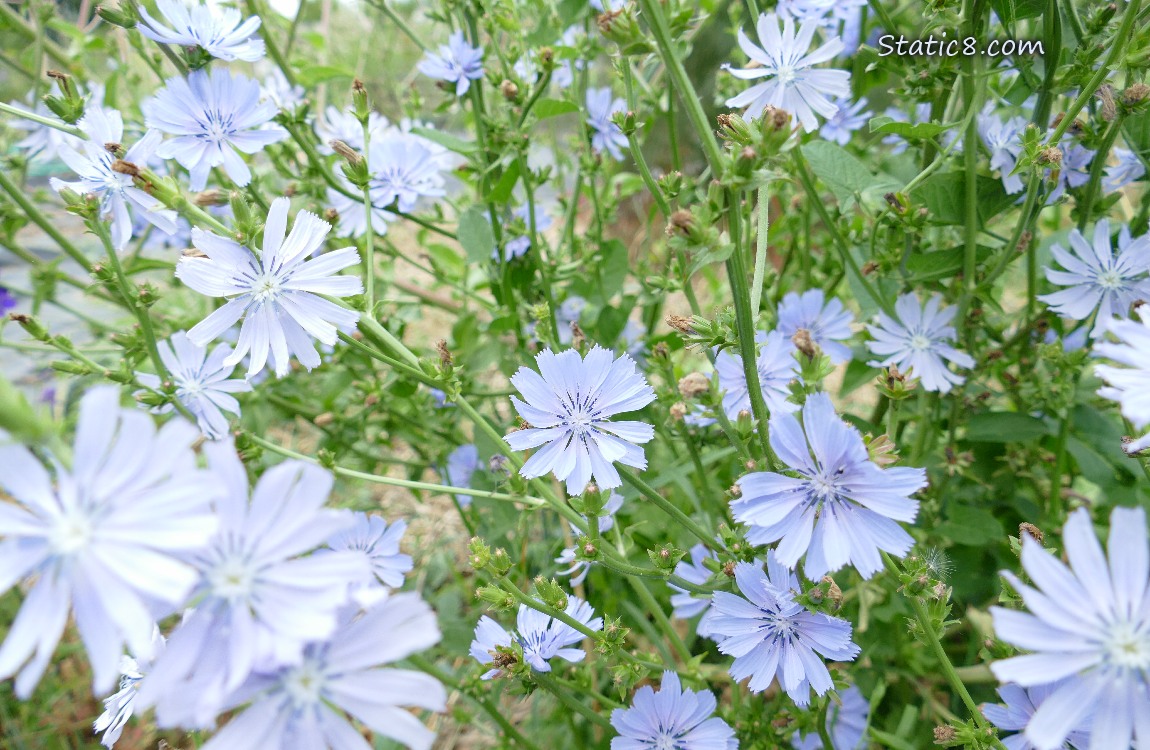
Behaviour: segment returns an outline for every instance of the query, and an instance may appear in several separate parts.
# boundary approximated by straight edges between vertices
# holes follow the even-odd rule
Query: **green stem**
[[[1078,114],[1094,96],[1097,89],[1109,74],[1117,68],[1117,63],[1123,54],[1131,36],[1134,23],[1142,0],[1128,0],[1121,24],[1110,44],[1110,53],[1091,78],[1081,89],[1078,96],[1073,102],[1046,142],[1047,147],[1056,147],[1075,120]]]
[[[760,309],[767,261],[767,248],[769,224],[769,193],[767,183],[759,188],[757,197],[758,211],[758,223],[756,231],[756,248],[754,272],[751,289],[752,318],[757,318]]]
[[[374,206],[370,193],[370,182],[364,182],[362,189],[362,196],[365,212],[365,279],[364,312],[365,316],[374,319],[375,298],[375,247],[372,217]],[[368,163],[370,144],[370,130],[368,124],[369,120],[365,119],[362,124],[364,146],[362,158]]]
[[[385,0],[379,0],[376,2],[369,0],[369,4],[383,12],[397,27],[400,31],[418,46],[422,51],[427,52],[429,48],[410,27],[388,4]]]
[[[547,674],[532,670],[532,677],[537,684],[552,694],[564,705],[605,730],[613,732],[614,730],[609,720],[585,705],[565,687]]]
[[[619,473],[623,480],[638,490],[645,497],[650,500],[659,508],[706,545],[712,545],[717,544],[713,534],[708,532],[676,506],[661,495],[630,469],[619,467]]]
[[[79,138],[86,139],[87,135],[84,131],[59,119],[43,116],[6,103],[0,102],[0,111],[17,117],[44,125]]]
[[[642,601],[646,609],[658,622],[661,628],[666,635],[681,662],[688,663],[692,657],[689,649],[681,638],[659,603],[647,587],[646,583],[636,578],[628,578],[631,585]]]
[[[1081,206],[1078,230],[1084,232],[1093,212],[1107,158],[1120,132],[1124,118],[1124,114],[1119,114],[1109,125],[1092,160],[1089,175],[1089,179],[1080,206]]]
[[[978,188],[977,173],[978,149],[973,147],[978,141],[977,119],[969,117],[963,142],[969,145],[964,149],[964,242],[963,293],[960,299],[958,319],[966,321],[977,283],[977,243],[979,226],[978,213]],[[970,113],[979,111],[982,92],[977,75],[976,57],[966,57],[963,62],[963,85],[965,105]],[[978,14],[978,0],[965,0],[963,12],[966,38],[977,38],[979,33]],[[974,326],[966,326],[967,350],[971,351],[974,340]]]
[[[496,722],[505,734],[521,746],[530,750],[540,750],[539,746],[525,736],[503,716],[503,711],[486,698],[474,696],[463,690],[459,681],[420,654],[413,654],[408,656],[406,660],[420,670],[430,675],[457,692],[468,700],[478,706]]]
[[[281,70],[290,87],[297,84],[294,72],[275,41],[265,20],[262,31],[261,36],[264,41],[269,56]],[[250,13],[263,18],[257,0],[246,0],[246,4]]]
[[[79,249],[62,235],[51,221],[28,199],[27,194],[10,179],[8,170],[0,169],[0,186],[21,209],[25,215],[59,245],[61,249],[87,272],[91,273],[92,265]]]
[[[6,18],[12,24],[8,27],[13,29],[28,39],[36,40],[39,34],[32,24],[6,2],[0,2],[0,17]],[[66,54],[54,43],[46,39],[42,39],[43,50],[61,65],[71,68],[73,63]]]

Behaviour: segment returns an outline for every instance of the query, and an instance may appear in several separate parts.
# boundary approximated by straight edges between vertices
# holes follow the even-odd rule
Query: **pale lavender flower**
[[[108,748],[112,748],[122,735],[124,727],[135,711],[135,700],[139,684],[150,670],[154,658],[138,658],[122,655],[119,669],[121,675],[118,692],[104,699],[105,711],[93,722],[93,733],[102,735],[101,744]],[[153,641],[157,655],[163,652],[165,645],[165,640],[161,635],[157,626],[153,631]]]
[[[434,711],[445,711],[447,692],[438,680],[421,672],[385,666],[437,644],[441,637],[435,613],[416,593],[394,594],[371,607],[359,618],[344,617],[340,628],[325,641],[309,644],[298,662],[257,674],[227,701],[228,708],[249,704],[203,746],[203,750],[232,750],[236,748],[305,748],[309,750],[361,750],[371,747],[363,738],[359,725],[414,750],[430,750],[436,736],[405,706]]]
[[[852,135],[866,124],[871,116],[871,112],[865,111],[867,101],[866,97],[862,97],[856,102],[852,103],[849,96],[836,98],[831,101],[836,107],[835,113],[819,128],[819,133],[822,138],[844,146],[850,142]]]
[[[749,119],[757,118],[768,105],[791,113],[808,133],[818,128],[816,113],[826,118],[833,117],[837,108],[830,97],[849,97],[850,73],[842,70],[818,69],[814,66],[832,59],[843,50],[842,39],[833,36],[814,51],[810,51],[814,35],[819,28],[819,22],[810,20],[802,22],[796,35],[794,18],[771,13],[760,15],[756,27],[761,46],[754,44],[740,28],[737,41],[745,54],[759,66],[737,70],[726,63],[723,68],[739,79],[748,80],[769,78],[725,102],[730,107],[747,107],[743,115]]]
[[[1021,175],[1010,173],[1014,170],[1023,148],[1021,138],[1027,124],[1025,118],[1016,116],[1003,121],[998,115],[987,112],[979,115],[977,119],[977,127],[980,138],[990,154],[989,168],[1000,171],[1002,183],[1007,194],[1015,194],[1021,191],[1024,187]]]
[[[614,97],[610,87],[588,88],[585,103],[588,116],[585,123],[592,128],[592,149],[600,153],[605,152],[617,162],[624,159],[624,151],[628,146],[628,139],[617,124],[611,120],[613,113],[626,111],[626,103],[622,98]]]
[[[761,565],[743,562],[736,565],[735,577],[741,596],[721,591],[715,593],[710,626],[720,651],[735,658],[729,671],[732,678],[737,682],[749,677],[748,689],[755,693],[766,690],[776,677],[781,687],[798,706],[808,706],[812,687],[819,697],[833,688],[833,680],[821,657],[838,661],[853,661],[861,650],[852,640],[852,627],[848,621],[821,613],[812,613],[793,601],[793,592],[800,591],[798,579],[779,562],[772,551],[768,555],[766,575]]]
[[[780,0],[776,7],[776,12],[783,17],[789,16],[800,22],[811,20],[817,22],[826,33],[843,35],[843,54],[853,54],[859,46],[861,30],[861,9],[867,5],[866,0]]]
[[[897,321],[883,312],[877,313],[877,325],[868,325],[867,329],[875,340],[866,342],[870,352],[885,359],[868,363],[875,367],[888,367],[893,364],[903,372],[917,377],[927,391],[949,392],[954,385],[962,384],[965,378],[949,370],[944,359],[960,367],[972,368],[976,363],[969,355],[954,348],[950,343],[956,338],[956,331],[950,323],[957,311],[956,307],[942,308],[942,297],[935,293],[923,306],[915,292],[899,296],[895,306]]]
[[[1095,344],[1094,353],[1098,356],[1107,358],[1122,366],[1098,365],[1095,373],[1107,384],[1098,391],[1099,395],[1120,403],[1122,413],[1136,428],[1143,429],[1150,423],[1150,308],[1144,305],[1136,308],[1138,320],[1112,320],[1108,328],[1118,342],[1101,341]],[[1150,432],[1141,438],[1125,446],[1127,452],[1133,454],[1150,447]]]
[[[857,750],[865,746],[864,739],[869,711],[869,704],[857,686],[852,685],[831,699],[827,712],[825,727],[833,748],[825,748],[817,732],[812,732],[802,737],[797,731],[792,738],[792,747],[796,750]]]
[[[931,106],[929,103],[916,104],[911,115],[897,108],[891,107],[882,112],[884,116],[889,117],[896,122],[915,124],[930,122],[931,116]],[[905,152],[910,143],[902,136],[893,133],[884,137],[881,142],[892,147],[891,154],[896,155]]]
[[[524,661],[536,671],[551,672],[550,659],[557,657],[572,663],[581,662],[587,654],[580,648],[569,648],[584,639],[584,634],[569,625],[522,603],[517,614],[517,629],[514,634],[509,633],[487,616],[482,617],[476,627],[475,638],[470,647],[470,654],[483,665],[492,664],[495,653],[495,646],[509,647],[513,641],[522,648]],[[593,631],[600,631],[603,626],[603,618],[594,616],[594,610],[590,604],[574,596],[568,596],[568,602],[564,610],[567,615]],[[497,668],[486,673],[482,679],[490,679],[500,672]]]
[[[741,495],[730,503],[736,520],[751,526],[746,539],[753,544],[764,545],[779,541],[776,560],[792,570],[805,553],[804,574],[813,581],[850,563],[867,579],[884,567],[880,551],[903,557],[913,544],[913,539],[897,522],[914,522],[919,503],[910,496],[927,485],[925,469],[905,467],[880,468],[870,458],[860,431],[839,418],[827,393],[809,395],[802,412],[802,424],[791,414],[778,414],[770,420],[770,444],[795,477],[772,472],[752,472],[739,480]]]
[[[558,333],[558,340],[561,345],[570,345],[574,338],[574,333],[570,324],[579,322],[587,303],[586,299],[578,295],[571,295],[565,299],[556,312],[556,318]]]
[[[756,342],[761,343],[756,362],[762,395],[771,414],[797,411],[798,405],[787,400],[790,394],[789,383],[799,377],[798,364],[794,356],[795,348],[788,338],[778,331],[756,333]],[[719,387],[722,392],[722,408],[729,419],[736,419],[741,411],[751,411],[751,401],[741,356],[724,351],[717,355],[714,364],[719,380]]]
[[[446,472],[447,482],[453,487],[471,487],[471,481],[474,474],[480,467],[478,448],[475,444],[465,444],[456,448],[448,455],[446,463]],[[456,494],[455,498],[461,507],[469,507],[472,501],[472,495]]]
[[[400,543],[407,527],[405,521],[399,520],[389,524],[383,517],[356,511],[353,526],[338,531],[328,539],[327,546],[334,551],[364,555],[376,581],[389,589],[398,589],[403,585],[405,574],[412,570],[413,564],[411,556],[400,551]]]
[[[0,286],[0,314],[3,314],[17,306],[17,300],[6,287]]]
[[[1027,690],[1015,684],[1003,685],[996,690],[1005,704],[983,704],[979,707],[983,714],[993,725],[1002,730],[1022,732],[1027,725],[1038,707],[1064,683],[1060,682],[1035,686]],[[1059,750],[1084,750],[1090,746],[1089,723],[1090,717],[1086,716],[1067,736],[1067,740],[1058,746]],[[1001,738],[1003,745],[1009,750],[1036,750],[1035,746],[1026,738],[1025,734],[1020,733]]]
[[[224,364],[232,349],[225,343],[218,344],[209,355],[207,348],[192,343],[181,330],[167,340],[158,342],[157,349],[176,389],[175,397],[196,418],[199,428],[208,439],[217,440],[228,434],[228,421],[223,412],[240,416],[240,405],[232,393],[252,391],[252,385],[244,379],[230,379],[235,364]],[[162,384],[160,376],[149,373],[137,373],[137,380],[148,389],[159,390]],[[173,408],[171,404],[152,410],[156,413],[169,413]]]
[[[589,561],[576,560],[575,547],[570,547],[563,550],[554,562],[571,566],[566,570],[559,571],[558,575],[571,577],[571,586],[577,586],[583,583],[589,573],[590,565]],[[614,515],[622,506],[624,499],[622,495],[612,490],[603,508],[603,515],[599,515],[596,519],[599,533],[604,534],[614,528],[615,520]],[[584,521],[590,524],[593,520],[583,515]]]
[[[845,309],[840,300],[833,297],[827,302],[821,289],[813,289],[800,294],[791,291],[782,300],[778,309],[777,329],[784,338],[790,339],[800,330],[806,330],[815,344],[819,346],[835,365],[850,361],[852,357],[850,348],[838,342],[849,340],[852,336],[851,325],[854,320],[853,314]]]
[[[88,141],[74,140],[57,144],[58,155],[79,177],[79,181],[68,181],[52,178],[49,184],[58,192],[68,188],[80,194],[94,194],[100,199],[100,218],[111,220],[110,233],[113,246],[118,252],[124,250],[133,234],[133,214],[151,223],[161,231],[170,234],[176,231],[176,213],[167,208],[155,197],[135,186],[132,176],[113,170],[117,157],[104,148],[106,143],[123,143],[124,130],[121,115],[117,111],[94,107],[88,110],[78,124],[88,135]],[[135,164],[145,164],[160,147],[161,134],[154,130],[150,130],[123,154],[123,160]]]
[[[306,92],[300,84],[290,84],[280,67],[275,67],[264,79],[261,89],[261,98],[270,101],[281,110],[291,112],[298,108],[306,100]]]
[[[315,123],[315,131],[320,141],[319,152],[329,155],[335,153],[329,144],[334,140],[342,141],[361,153],[364,149],[364,130],[354,111],[349,108],[341,109],[329,104]],[[387,119],[375,111],[370,111],[368,118],[368,133],[370,142],[374,143],[394,128]]]
[[[707,690],[698,691],[684,690],[677,674],[671,671],[664,671],[658,693],[649,685],[639,688],[633,698],[631,707],[614,709],[610,717],[611,724],[620,735],[611,740],[611,750],[737,750],[739,744],[734,731],[723,719],[714,716],[717,704],[713,693]]]
[[[59,157],[59,149],[61,145],[67,144],[76,149],[81,147],[83,139],[44,124],[24,119],[17,118],[6,122],[5,126],[28,133],[25,137],[14,144],[15,148],[25,151],[28,160],[50,161]],[[103,106],[105,87],[100,84],[91,84],[85,99],[85,114],[95,109],[105,110],[105,118],[115,111]],[[34,99],[29,95],[27,102],[11,101],[11,105],[47,118],[57,119],[55,113],[50,110],[43,100]],[[53,80],[48,94],[58,98],[63,95],[58,82]],[[76,82],[72,82],[73,88],[79,88]]]
[[[143,21],[136,26],[142,35],[159,43],[187,47],[199,47],[213,57],[226,61],[239,60],[253,62],[265,56],[265,43],[254,35],[261,25],[261,20],[257,15],[244,19],[240,11],[214,2],[190,5],[180,0],[156,0],[158,8],[168,25],[159,22],[150,15],[145,7],[138,6]]]
[[[367,213],[362,199],[354,199],[345,193],[330,187],[327,190],[327,202],[329,207],[335,211],[338,217],[335,232],[336,236],[361,238],[367,233]],[[388,204],[382,205],[372,197],[371,227],[373,235],[383,236],[387,234],[389,224],[397,219],[397,215],[387,210]],[[359,190],[341,174],[337,177],[346,190],[353,193]]]
[[[359,254],[353,246],[327,252],[309,260],[309,256],[321,247],[331,226],[306,210],[299,212],[290,234],[286,233],[290,200],[282,197],[273,201],[267,218],[261,256],[232,240],[200,229],[193,230],[193,244],[208,257],[181,257],[175,275],[191,288],[207,296],[231,298],[188,332],[188,339],[201,346],[219,337],[242,317],[243,321],[236,349],[222,363],[234,365],[250,352],[249,378],[263,370],[270,354],[277,376],[288,374],[290,356],[294,354],[308,370],[320,364],[320,357],[312,342],[312,336],[328,346],[334,346],[340,331],[353,331],[359,318],[358,313],[335,304],[319,295],[342,297],[362,293],[362,280],[353,276],[337,276],[335,272],[359,263]]]
[[[1030,612],[994,607],[990,608],[997,637],[1010,645],[1032,652],[993,663],[990,668],[1000,681],[1029,688],[1065,680],[1037,707],[1023,734],[1039,750],[1056,750],[1092,713],[1090,750],[1127,748],[1150,743],[1150,553],[1144,509],[1116,507],[1111,513],[1107,557],[1097,539],[1088,510],[1075,510],[1063,528],[1063,548],[1069,567],[1028,535],[1023,535],[1021,561],[1033,588],[1008,571],[1003,574]]]
[[[268,100],[261,101],[260,83],[241,75],[234,75],[222,68],[215,68],[209,73],[202,70],[193,71],[186,79],[178,77],[168,79],[164,88],[142,104],[146,125],[175,137],[160,144],[155,153],[162,158],[173,158],[190,173],[190,189],[196,192],[205,188],[211,168],[222,165],[228,177],[239,187],[247,186],[251,179],[251,170],[239,153],[254,154],[288,137],[287,130],[270,122],[278,113],[277,105]]]
[[[524,222],[527,233],[516,236],[506,242],[504,248],[504,260],[508,261],[525,255],[531,247],[530,224],[532,213],[530,209],[530,204],[525,203],[517,207],[512,211],[512,215]],[[535,228],[537,233],[547,231],[553,224],[553,218],[547,210],[540,210],[540,206],[536,205],[536,209],[534,213],[536,224]],[[493,250],[493,257],[498,258],[497,253]]]
[[[419,71],[430,77],[455,84],[455,92],[458,97],[464,96],[469,90],[472,80],[482,79],[484,73],[482,65],[484,53],[482,47],[469,45],[462,31],[456,31],[450,37],[447,45],[439,45],[438,54],[428,52],[418,65]]]
[[[611,416],[641,409],[656,399],[655,393],[630,357],[624,354],[615,359],[611,351],[595,345],[584,358],[574,349],[555,354],[548,348],[536,356],[540,373],[522,366],[510,380],[526,400],[511,396],[516,412],[532,426],[508,434],[504,439],[513,450],[520,451],[543,447],[532,455],[519,471],[528,480],[553,472],[558,479],[566,482],[568,495],[580,494],[592,477],[602,490],[617,487],[623,483],[613,462],[640,469],[646,469],[646,456],[639,444],[648,442],[654,436],[654,428],[646,423],[634,421],[610,421]]]
[[[287,461],[266,471],[250,491],[247,473],[231,442],[221,441],[203,445],[211,470],[227,491],[215,504],[221,528],[205,549],[189,557],[202,576],[194,595],[196,605],[170,635],[166,650],[141,686],[137,701],[144,707],[156,706],[160,726],[210,727],[228,697],[244,683],[253,671],[267,672],[288,664],[298,664],[308,643],[330,638],[338,626],[337,611],[348,601],[351,587],[370,580],[370,567],[363,554],[343,551],[307,556],[339,531],[348,530],[356,522],[351,514],[325,508],[334,477],[322,468],[298,461]]]
[[[1057,181],[1054,190],[1047,196],[1046,203],[1050,205],[1058,201],[1068,188],[1076,188],[1085,185],[1089,180],[1089,166],[1096,152],[1087,149],[1080,144],[1064,142],[1058,146],[1062,153],[1062,159],[1057,170]],[[1055,170],[1048,168],[1045,174],[1049,177]]]
[[[1106,166],[1103,187],[1106,193],[1112,193],[1142,178],[1146,173],[1146,168],[1142,161],[1134,151],[1117,147],[1114,152],[1117,159],[1117,163]]]
[[[1150,234],[1132,240],[1128,226],[1120,227],[1116,253],[1111,240],[1109,219],[1101,219],[1095,226],[1092,242],[1088,240],[1076,229],[1070,231],[1070,252],[1057,245],[1051,247],[1052,254],[1063,270],[1045,269],[1047,280],[1066,289],[1037,297],[1061,316],[1080,321],[1096,314],[1091,336],[1097,338],[1103,335],[1112,318],[1126,318],[1132,305],[1139,299],[1150,299]]]
[[[711,597],[698,597],[691,592],[672,583],[667,584],[675,592],[670,599],[673,608],[672,616],[681,619],[689,619],[703,613],[696,627],[696,633],[700,636],[709,637],[711,633],[709,622],[713,611],[711,607]],[[688,558],[677,563],[674,570],[675,575],[691,583],[698,585],[706,584],[711,578],[712,574],[705,564],[705,559],[717,560],[717,556],[701,543],[695,545],[690,549]]]
[[[204,547],[219,525],[211,506],[220,494],[217,481],[198,468],[192,446],[200,433],[182,418],[171,419],[157,432],[150,415],[135,409],[121,409],[117,387],[105,386],[90,389],[82,398],[70,470],[54,459],[53,477],[28,448],[0,442],[0,488],[16,502],[0,503],[0,593],[21,580],[29,583],[21,608],[0,647],[0,680],[16,674],[15,693],[21,700],[29,698],[53,655],[71,613],[92,668],[94,693],[103,695],[113,690],[124,648],[141,658],[154,656],[154,621],[182,607],[198,581],[197,571],[183,559]]]
[[[444,163],[440,152],[432,148],[429,140],[409,133],[392,131],[369,145],[368,163],[370,176],[369,188],[373,204],[382,207],[391,207],[393,203],[399,211],[412,212],[420,199],[437,199],[445,195]]]

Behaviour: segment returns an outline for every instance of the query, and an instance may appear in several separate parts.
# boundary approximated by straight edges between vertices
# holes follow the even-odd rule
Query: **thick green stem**
[[[55,224],[48,219],[28,198],[25,192],[10,179],[9,174],[6,170],[0,168],[0,186],[22,210],[26,216],[58,244],[63,251],[89,273],[92,269],[92,264],[75,246],[60,233]]]
[[[663,497],[653,488],[628,469],[620,467],[619,472],[624,481],[637,489],[645,497],[650,500],[659,508],[706,545],[717,545],[713,533],[708,532],[667,499]]]
[[[574,696],[570,690],[546,673],[533,671],[532,676],[536,683],[556,697],[561,703],[603,729],[613,732],[614,730],[608,719],[584,704],[579,696]]]
[[[30,121],[50,127],[78,138],[87,138],[87,134],[82,130],[59,119],[43,116],[0,101],[0,111]]]

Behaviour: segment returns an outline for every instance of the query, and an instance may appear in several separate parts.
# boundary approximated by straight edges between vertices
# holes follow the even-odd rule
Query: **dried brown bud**
[[[784,110],[768,105],[764,110],[761,116],[761,121],[770,125],[774,130],[780,130],[787,127],[791,118],[790,114]]]
[[[665,342],[658,342],[652,350],[653,357],[661,359],[667,359],[669,356],[669,349]]]
[[[208,256],[197,248],[191,247],[192,248],[187,248],[182,251],[182,256],[189,258],[207,258]]]
[[[718,125],[723,128],[729,128],[732,123],[731,115],[727,113],[720,113],[716,118]]]
[[[893,208],[897,211],[901,212],[905,210],[905,206],[895,192],[889,192],[884,195],[884,200]]]
[[[680,209],[672,213],[669,219],[669,223],[666,230],[667,236],[673,236],[677,234],[684,236],[688,235],[695,231],[696,227],[696,222],[694,217],[689,210]]]
[[[572,341],[572,347],[576,349],[582,349],[586,343],[586,336],[577,322],[573,321],[569,324],[573,336]]]
[[[367,92],[364,83],[358,78],[354,78],[352,84],[352,91],[355,93],[362,93]]]
[[[722,569],[723,574],[730,578],[734,578],[735,574],[736,565],[733,561],[729,561],[723,564]]]
[[[673,314],[669,314],[665,319],[667,324],[672,328],[682,334],[687,335],[691,335],[695,333],[691,325],[691,319],[683,316]]]
[[[1109,84],[1104,84],[1098,88],[1097,94],[1101,101],[1101,107],[1099,113],[1102,120],[1109,123],[1115,119],[1117,112],[1113,89]]]
[[[1140,103],[1150,98],[1150,85],[1143,83],[1135,83],[1125,89],[1122,96],[1123,103],[1129,106]]]
[[[104,149],[108,152],[114,155],[117,155],[123,152],[123,148],[122,144],[115,142],[104,142]]]
[[[609,34],[615,21],[623,13],[622,9],[617,11],[607,11],[597,17],[597,24],[601,33],[605,35]]]
[[[806,357],[812,360],[820,355],[820,349],[812,340],[809,329],[801,328],[795,332],[791,339],[796,348]]]
[[[323,427],[329,425],[334,421],[335,417],[331,412],[325,412],[316,416],[313,421],[316,426]]]
[[[519,87],[512,81],[508,79],[504,79],[500,85],[500,91],[504,98],[510,101],[517,99],[519,95]]]
[[[228,197],[221,190],[215,189],[210,189],[199,193],[193,197],[193,203],[200,207],[222,206],[228,204]]]
[[[369,408],[375,406],[380,400],[378,395],[374,393],[370,393],[365,396],[364,402],[364,406]]]
[[[878,270],[879,266],[875,261],[868,261],[861,267],[861,273],[868,276],[872,274]]]
[[[1021,539],[1024,534],[1028,535],[1041,544],[1044,542],[1044,533],[1036,526],[1027,522],[1022,522],[1019,526],[1019,535]]]
[[[334,139],[329,142],[330,147],[338,154],[348,161],[351,164],[357,166],[362,163],[363,157],[347,143],[338,139]]]
[[[116,159],[111,166],[112,171],[119,173],[128,175],[132,177],[138,177],[140,173],[138,166],[136,164],[119,159]]]
[[[332,208],[327,208],[323,214],[323,219],[331,224],[335,224],[339,219],[339,213],[336,209]]]
[[[548,47],[539,48],[538,54],[540,61],[549,66],[554,60],[554,52],[552,48]]]
[[[935,727],[933,731],[935,744],[944,744],[954,741],[957,735],[956,730],[952,727],[944,725]]]
[[[54,69],[50,69],[45,72],[45,75],[49,78],[61,81],[66,81],[70,80],[70,75]]]
[[[677,402],[670,407],[669,412],[672,421],[679,421],[683,419],[689,411],[685,403]]]
[[[8,318],[12,321],[20,324],[24,324],[29,322],[33,319],[31,317],[25,314],[19,313],[9,313]]]
[[[441,365],[445,368],[449,368],[453,366],[453,357],[447,346],[447,342],[442,339],[435,341],[435,347],[440,359]]]
[[[710,381],[706,376],[699,372],[691,372],[679,380],[678,385],[678,389],[681,396],[686,399],[692,399],[710,390]]]
[[[822,576],[821,583],[827,584],[827,596],[834,604],[836,609],[842,604],[843,598],[843,593],[841,589],[833,579],[829,576]]]
[[[728,492],[731,496],[736,498],[741,497],[742,491],[740,485],[734,484],[729,488]]]
[[[1040,164],[1055,166],[1055,167],[1061,164],[1063,157],[1061,149],[1054,147],[1048,147],[1040,150],[1037,157],[1037,162]]]

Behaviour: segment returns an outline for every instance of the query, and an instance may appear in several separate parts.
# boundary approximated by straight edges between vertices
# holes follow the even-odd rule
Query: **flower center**
[[[323,671],[315,660],[309,659],[297,668],[291,671],[285,679],[284,688],[295,706],[300,707],[318,704],[325,684]]]
[[[77,511],[73,511],[62,518],[53,530],[50,539],[51,548],[59,555],[71,555],[80,551],[88,546],[93,535],[93,526],[91,518]]]
[[[811,477],[809,485],[811,493],[824,502],[834,498],[838,493],[838,489],[836,483],[829,477],[823,474],[819,474]]]
[[[781,84],[788,84],[795,80],[797,74],[794,68],[790,65],[782,65],[777,68],[776,76]]]
[[[255,578],[255,571],[249,561],[239,554],[234,553],[222,559],[208,575],[208,579],[214,594],[222,598],[233,599],[245,598],[253,592]]]
[[[1140,630],[1132,623],[1127,620],[1113,624],[1104,643],[1105,653],[1108,663],[1119,668],[1137,670],[1143,670],[1150,669],[1150,633]]]
[[[1116,290],[1124,287],[1124,279],[1116,270],[1107,270],[1097,276],[1097,283],[1104,288],[1108,290]]]
[[[257,302],[264,302],[273,301],[280,296],[282,290],[279,278],[274,274],[270,272],[265,272],[256,278],[252,286],[252,294]]]
[[[912,350],[917,351],[924,351],[929,349],[931,345],[931,340],[923,334],[915,334],[910,340],[909,345]]]

